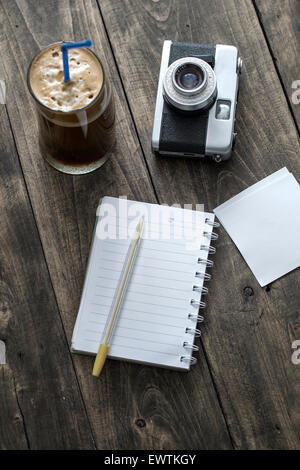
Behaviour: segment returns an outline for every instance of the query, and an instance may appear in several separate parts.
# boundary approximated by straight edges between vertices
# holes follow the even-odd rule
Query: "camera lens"
[[[179,87],[185,90],[194,90],[198,88],[203,82],[204,78],[204,73],[202,69],[198,66],[190,63],[186,63],[180,66],[179,66],[175,73],[175,81]]]
[[[185,111],[195,111],[209,109],[213,104],[216,98],[217,92],[217,87],[216,76],[213,70],[209,64],[203,60],[195,57],[183,57],[170,64],[163,79],[163,95],[168,104],[178,109]]]

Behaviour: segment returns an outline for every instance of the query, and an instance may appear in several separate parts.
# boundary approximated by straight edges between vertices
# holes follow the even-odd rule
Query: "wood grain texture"
[[[21,450],[30,448],[27,440],[26,431],[24,427],[24,421],[21,410],[19,406],[14,380],[13,373],[8,365],[0,365],[0,397],[1,419],[0,434],[0,450],[7,450],[16,449]]]
[[[0,340],[0,365],[6,364],[6,346],[4,342],[5,341]]]
[[[299,141],[288,106],[253,5],[250,0],[239,2],[231,0],[176,1],[100,0],[99,4],[110,39],[137,129],[160,203],[204,203],[206,209],[210,210],[255,182],[286,165],[300,182]],[[203,333],[203,344],[218,391],[234,446],[239,449],[285,449],[300,448],[300,429],[299,389],[300,368],[291,364],[291,342],[299,334],[300,274],[298,270],[275,282],[265,290],[261,288],[224,230],[220,230],[213,280],[210,284],[209,306]],[[234,155],[228,162],[218,165],[210,162],[155,157],[151,152],[150,144],[162,45],[164,39],[205,43],[237,44],[244,62],[237,118],[238,139]],[[197,381],[197,367],[189,374]],[[197,403],[193,402],[193,409],[197,409]]]
[[[254,3],[256,5],[261,22],[269,43],[275,61],[293,112],[297,122],[299,132],[300,126],[300,74],[299,70],[300,66],[299,54],[300,34],[300,2],[297,0],[277,0],[273,1],[269,0],[255,0]]]
[[[155,202],[155,197],[127,106],[96,1],[15,1],[3,0],[0,9],[0,16],[4,26],[0,55],[3,62],[5,80],[14,77],[14,86],[9,86],[7,106],[25,178],[39,230],[45,255],[68,340],[70,340],[77,312],[98,200],[103,195],[124,195],[142,201]],[[231,448],[231,443],[204,355],[201,355],[197,368],[193,374],[184,374],[110,361],[105,365],[105,370],[98,381],[91,376],[93,358],[78,356],[73,358],[96,443],[98,448],[119,449],[217,448]],[[42,47],[61,38],[68,40],[92,38],[95,51],[100,55],[114,84],[117,110],[117,143],[109,161],[98,172],[78,178],[58,173],[44,163],[38,150],[36,121],[32,102],[26,88],[26,70],[33,55]],[[54,361],[64,366],[64,358]]]
[[[10,129],[7,115],[4,106],[0,106],[0,241],[1,250],[0,273],[0,339],[6,343],[6,364],[0,365],[0,449],[22,449],[27,448],[52,449],[93,448],[93,440],[64,333],[39,238]]]

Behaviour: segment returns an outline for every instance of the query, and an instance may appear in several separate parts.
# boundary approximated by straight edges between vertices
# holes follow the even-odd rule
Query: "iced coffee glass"
[[[37,55],[30,64],[27,77],[28,88],[35,101],[37,110],[39,129],[39,141],[42,154],[49,164],[62,172],[72,174],[85,174],[97,169],[105,162],[113,145],[115,137],[115,111],[112,90],[100,60],[89,48],[74,49],[70,50],[68,56],[69,61],[70,81],[64,83],[64,77],[61,46],[61,42],[48,46]]]

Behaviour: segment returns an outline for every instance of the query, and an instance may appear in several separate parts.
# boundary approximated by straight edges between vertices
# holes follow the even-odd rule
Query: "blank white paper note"
[[[265,286],[294,269],[300,266],[300,187],[293,175],[284,168],[244,191],[215,209],[215,213],[234,242],[257,279],[261,286]]]

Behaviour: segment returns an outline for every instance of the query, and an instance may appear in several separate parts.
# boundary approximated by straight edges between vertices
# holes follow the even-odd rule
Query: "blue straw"
[[[68,82],[70,79],[69,67],[68,56],[68,51],[69,49],[85,47],[90,47],[92,44],[91,40],[87,40],[83,41],[68,43],[63,43],[61,46],[63,62],[64,74],[64,82]]]

